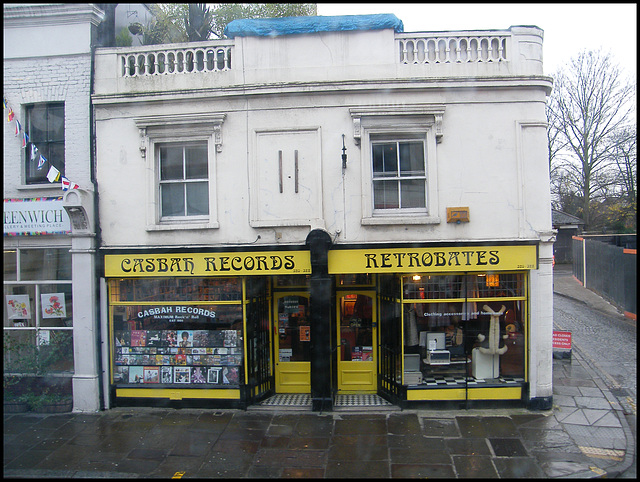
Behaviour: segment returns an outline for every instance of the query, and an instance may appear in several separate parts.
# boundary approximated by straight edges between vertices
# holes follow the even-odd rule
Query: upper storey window
[[[54,166],[63,176],[65,172],[65,114],[64,103],[44,103],[27,106],[25,110],[26,122],[25,130],[29,138],[25,151],[25,163],[26,169],[25,178],[26,184],[39,184],[44,183],[49,184],[47,177],[50,167]]]
[[[160,167],[159,171],[160,177],[159,185],[160,189],[160,198],[161,220],[185,217],[208,216],[209,212],[209,193],[207,143],[188,143],[186,144],[173,144],[159,145],[158,150]]]
[[[405,210],[423,210],[427,207],[426,188],[426,163],[424,141],[420,140],[405,140],[407,141],[377,142],[372,142],[373,193],[374,210],[400,209]]]

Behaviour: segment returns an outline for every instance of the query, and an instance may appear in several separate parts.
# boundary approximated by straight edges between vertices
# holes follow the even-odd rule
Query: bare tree
[[[623,79],[619,67],[613,63],[610,54],[603,54],[599,51],[583,51],[554,77],[556,93],[550,103],[550,132],[558,131],[565,156],[557,157],[558,152],[554,153],[565,172],[568,180],[582,199],[582,216],[587,228],[591,221],[591,202],[608,191],[611,178],[612,155],[617,147],[614,134],[635,121],[633,101],[636,87]]]
[[[623,129],[615,134],[613,140],[613,160],[617,168],[617,183],[620,189],[622,195],[630,204],[635,204],[637,199],[637,164],[636,147],[637,143],[636,130],[636,126]]]

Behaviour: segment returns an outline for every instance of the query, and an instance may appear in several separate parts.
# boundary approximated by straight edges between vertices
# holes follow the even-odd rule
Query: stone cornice
[[[3,6],[4,22],[4,28],[19,27],[30,27],[50,25],[74,24],[88,22],[97,25],[104,20],[105,13],[94,4],[33,4],[29,5],[11,4],[6,4]]]
[[[358,92],[385,91],[385,92],[410,90],[465,89],[479,90],[490,89],[520,89],[541,88],[549,95],[552,88],[552,78],[547,76],[534,76],[486,77],[451,78],[385,79],[364,81],[304,82],[234,85],[223,87],[218,86],[207,89],[191,89],[171,90],[163,92],[122,92],[110,94],[93,94],[92,101],[96,104],[112,104],[177,100],[181,101],[191,98],[216,98],[264,95],[285,95],[339,94],[345,91]]]

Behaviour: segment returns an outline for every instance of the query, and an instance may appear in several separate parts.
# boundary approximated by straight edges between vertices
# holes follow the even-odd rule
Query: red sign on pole
[[[571,350],[571,332],[561,331],[553,331],[553,349],[564,349]]]

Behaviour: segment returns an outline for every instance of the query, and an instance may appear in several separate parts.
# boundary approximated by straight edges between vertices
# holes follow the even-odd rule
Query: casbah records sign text
[[[174,253],[161,255],[145,254],[113,255],[105,255],[105,277],[182,276],[223,276],[254,275],[311,274],[310,255],[308,251],[269,251],[271,252],[231,253]]]

